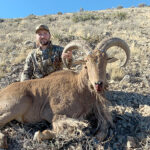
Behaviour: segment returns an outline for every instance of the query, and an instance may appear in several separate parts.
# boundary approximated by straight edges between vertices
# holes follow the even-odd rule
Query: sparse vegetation
[[[127,19],[127,13],[123,12],[120,12],[113,14],[113,17],[116,19],[123,20]]]
[[[73,39],[82,39],[87,40],[93,49],[97,43],[107,37],[119,37],[127,42],[131,50],[131,58],[125,69],[118,68],[115,64],[107,68],[107,72],[111,77],[108,79],[110,92],[106,94],[111,103],[110,109],[113,115],[114,124],[115,124],[117,128],[111,129],[109,134],[112,135],[110,139],[106,139],[102,145],[98,144],[94,136],[90,136],[89,134],[81,139],[74,139],[66,140],[60,136],[56,139],[45,141],[39,143],[33,141],[33,134],[38,130],[42,130],[51,126],[49,125],[41,123],[33,125],[25,125],[12,122],[5,127],[1,129],[1,132],[5,133],[10,137],[9,142],[10,146],[8,150],[35,149],[41,150],[44,149],[50,149],[55,150],[55,148],[78,149],[86,149],[85,147],[98,150],[97,146],[101,145],[101,149],[108,149],[112,150],[129,149],[141,150],[150,149],[150,130],[149,126],[150,114],[150,91],[149,93],[150,85],[150,57],[149,18],[150,14],[149,7],[145,7],[145,5],[141,5],[140,9],[135,7],[136,8],[111,9],[92,12],[88,11],[58,15],[59,14],[52,15],[38,16],[32,15],[25,18],[7,19],[0,19],[0,87],[2,88],[13,82],[19,81],[19,75],[22,70],[25,58],[32,48],[35,38],[35,26],[41,23],[47,24],[52,34],[52,43],[64,46]],[[123,80],[126,74],[129,80],[125,80],[123,83],[118,81]],[[66,147],[61,148],[62,144]],[[30,46],[28,41],[32,42]],[[112,67],[115,71],[112,71]]]
[[[104,20],[109,20],[107,21],[112,20],[116,19],[114,20],[121,20],[119,21],[126,20],[128,16],[128,13],[126,12],[121,11],[120,13],[120,11],[118,12],[107,13],[105,14],[99,15],[99,19]]]
[[[17,64],[22,62],[26,59],[27,55],[26,56],[23,52],[23,54],[21,54],[16,57],[15,58],[13,64]]]
[[[122,6],[118,6],[117,9],[122,9],[124,7]]]
[[[1,71],[0,74],[0,79],[4,77],[6,73],[6,72]]]
[[[51,22],[56,20],[56,18],[50,16],[50,17],[47,19]]]
[[[6,75],[6,72],[7,74],[10,70],[10,66],[5,64],[8,64],[6,63],[8,62],[4,61],[0,63],[0,79]]]
[[[0,23],[4,22],[4,19],[0,19]]]
[[[32,19],[36,19],[37,18],[36,15],[32,14],[29,15],[25,18]]]
[[[83,12],[85,10],[82,8],[80,8],[80,12]]]
[[[119,81],[121,81],[125,75],[125,73],[123,69],[118,68],[114,67],[116,69],[109,69],[110,75],[112,80]]]
[[[63,37],[62,35],[58,33],[55,33],[52,35],[54,40],[56,40],[60,41],[64,38]]]
[[[99,18],[99,17],[91,14],[85,13],[83,14],[74,14],[72,18],[72,21],[76,23],[79,22],[83,22],[89,20],[98,20]]]
[[[56,13],[59,15],[60,15],[64,14],[61,12]]]
[[[144,3],[142,3],[137,6],[139,7],[144,7],[148,6]]]

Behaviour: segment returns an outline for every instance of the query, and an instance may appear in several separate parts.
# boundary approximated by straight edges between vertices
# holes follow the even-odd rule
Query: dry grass
[[[117,129],[113,134],[114,138],[104,144],[105,149],[118,149],[117,145],[119,145],[121,149],[126,148],[126,137],[131,136],[137,140],[139,149],[149,149],[150,135],[149,131],[148,120],[149,116],[142,116],[138,108],[144,104],[149,106],[149,89],[146,90],[144,81],[149,83],[150,68],[149,64],[150,52],[150,37],[149,39],[150,27],[149,23],[150,15],[150,8],[141,6],[143,8],[130,8],[112,9],[93,12],[86,11],[74,14],[68,13],[60,15],[54,15],[36,16],[32,14],[25,18],[7,19],[0,19],[0,79],[12,70],[10,70],[12,64],[23,63],[29,51],[34,47],[35,35],[34,31],[36,25],[43,23],[43,24],[47,24],[50,29],[52,36],[52,40],[54,44],[58,44],[64,46],[73,39],[84,39],[94,48],[100,41],[107,37],[117,37],[121,38],[127,42],[131,50],[131,58],[126,68],[122,69],[117,65],[124,61],[124,53],[115,48],[108,54],[117,56],[120,60],[108,66],[107,71],[110,76],[110,81],[114,79],[115,84],[110,85],[113,90],[117,90],[118,92],[114,94],[114,100],[111,96],[111,101],[113,105],[114,111],[113,110],[114,119]],[[14,122],[9,124],[4,128],[3,132],[7,133],[10,145],[9,150],[15,150],[26,149],[30,150],[36,149],[40,150],[45,149],[95,149],[97,148],[97,142],[93,136],[85,136],[80,139],[77,137],[69,140],[61,137],[61,136],[54,140],[45,141],[41,143],[32,141],[34,132],[38,130],[42,130],[51,126],[49,125],[41,123],[33,125],[24,125]],[[127,83],[127,85],[123,86],[118,82],[125,76],[123,75],[130,75],[132,83]],[[122,90],[126,91],[120,95],[118,90]],[[150,110],[147,107],[143,110]],[[118,112],[122,109],[122,114]],[[135,112],[136,116],[133,115]]]
[[[6,75],[6,72],[1,71],[0,74],[0,79]]]
[[[78,131],[75,132],[74,131],[74,136],[73,133],[71,137],[70,135],[68,139],[68,134],[67,130],[66,130],[60,134],[54,139],[50,140],[46,140],[41,142],[33,141],[33,136],[35,132],[39,130],[43,130],[49,128],[51,128],[51,125],[46,122],[41,122],[34,124],[21,124],[15,121],[13,121],[9,123],[3,128],[3,133],[6,133],[4,134],[9,135],[9,146],[8,150],[13,150],[28,149],[28,150],[32,149],[44,150],[42,149],[59,150],[57,149],[62,150],[66,149],[70,150],[70,149],[74,150],[78,149],[79,150],[83,149],[84,150],[91,149],[91,150],[96,148],[97,147],[101,145],[99,144],[97,144],[97,142],[95,138],[91,136],[84,134],[86,135],[80,136],[78,135]],[[84,131],[86,134],[85,130]],[[75,127],[74,130],[75,131]]]
[[[107,71],[109,75],[111,80],[117,81],[121,81],[125,75],[125,72],[122,67],[121,69],[118,65],[119,64],[114,63],[112,64],[108,64]]]

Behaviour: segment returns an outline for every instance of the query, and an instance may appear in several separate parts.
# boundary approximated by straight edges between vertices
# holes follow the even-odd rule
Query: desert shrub
[[[3,60],[0,64],[0,71],[1,69],[0,74],[0,79],[6,75],[6,73],[10,72],[10,65],[8,65],[9,63],[6,59],[4,62]]]
[[[114,13],[114,18],[121,20],[123,20],[127,19],[127,13],[123,12],[119,12],[115,14]]]
[[[85,10],[82,8],[80,8],[80,12],[83,12]]]
[[[2,70],[0,73],[0,79],[4,77],[6,74],[6,72],[5,74]]]
[[[52,37],[56,40],[61,41],[59,40],[63,39],[63,36],[62,35],[58,33],[54,33],[53,35],[52,33]]]
[[[0,23],[4,22],[4,19],[0,19]]]
[[[49,17],[48,19],[50,22],[55,21],[56,21],[56,18],[52,17]]]
[[[15,58],[13,61],[13,64],[17,64],[22,62],[26,59],[26,55],[20,55],[22,54],[19,55],[16,57]]]
[[[143,3],[142,3],[137,6],[139,7],[146,7],[147,5]]]
[[[18,23],[22,21],[22,18],[17,18],[12,21],[17,22],[18,22]]]
[[[32,19],[37,19],[36,15],[32,14],[29,15],[25,18]]]
[[[103,16],[99,17],[104,20],[112,20],[116,19],[119,20],[123,20],[127,19],[128,14],[126,13],[128,12],[113,12],[115,13],[104,14]]]
[[[73,15],[72,21],[76,23],[79,22],[83,22],[89,20],[98,20],[99,18],[100,17],[93,15],[95,14],[78,14],[80,15],[74,14],[76,15]]]
[[[117,9],[122,9],[124,7],[122,6],[118,6]]]
[[[70,16],[65,16],[66,19],[70,19]]]
[[[61,12],[56,13],[59,15],[60,15],[64,14]]]

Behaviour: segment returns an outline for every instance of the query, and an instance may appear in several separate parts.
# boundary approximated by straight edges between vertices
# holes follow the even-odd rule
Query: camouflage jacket
[[[41,78],[55,71],[63,69],[62,68],[62,63],[61,56],[63,49],[64,48],[56,45],[52,45],[51,42],[46,50],[42,50],[39,48],[35,49],[30,53],[28,55],[25,62],[24,69],[21,75],[21,81],[32,79],[39,78]]]

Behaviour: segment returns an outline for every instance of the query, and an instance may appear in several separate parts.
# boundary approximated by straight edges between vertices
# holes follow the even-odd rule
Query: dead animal
[[[98,124],[96,137],[101,141],[106,137],[108,128],[110,124],[113,125],[112,118],[107,106],[108,102],[104,97],[104,88],[106,80],[106,67],[108,62],[113,62],[116,58],[109,58],[106,53],[109,48],[113,46],[119,46],[125,51],[127,58],[123,66],[125,66],[130,57],[130,53],[128,45],[122,40],[118,38],[111,38],[101,42],[93,51],[85,42],[79,41],[74,41],[70,43],[65,47],[63,52],[71,51],[75,49],[81,49],[86,51],[87,56],[81,61],[81,60],[75,63],[82,63],[82,69],[80,72],[76,72],[69,70],[64,70],[53,73],[48,77],[40,79],[28,80],[23,82],[19,82],[13,83],[5,88],[0,90],[0,125],[1,127],[12,120],[16,120],[23,123],[35,123],[40,121],[45,120],[52,124],[53,128],[52,130],[45,130],[42,132],[39,131],[35,133],[34,139],[39,141],[41,140],[55,138],[57,134],[61,133],[62,130],[64,130],[64,124],[68,127],[72,126],[77,127],[87,127],[88,124],[83,121],[89,113],[93,111],[98,121]],[[64,64],[67,66],[67,62],[63,59]],[[65,121],[62,121],[62,118],[65,118]]]

